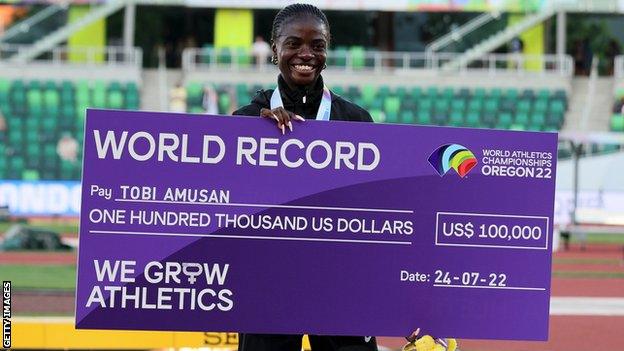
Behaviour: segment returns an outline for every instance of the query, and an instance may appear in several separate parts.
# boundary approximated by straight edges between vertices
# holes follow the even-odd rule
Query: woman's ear
[[[271,58],[271,62],[276,65],[277,65],[278,62],[277,57],[277,49],[276,45],[274,41],[272,41],[271,44],[271,48],[273,53]]]

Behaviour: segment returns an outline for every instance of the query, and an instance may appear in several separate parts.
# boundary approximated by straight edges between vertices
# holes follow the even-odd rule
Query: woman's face
[[[278,37],[272,45],[272,49],[278,60],[278,66],[283,78],[290,88],[311,86],[315,83],[325,64],[326,60],[329,37],[329,33],[323,22],[313,16],[304,16],[291,19],[284,23]]]

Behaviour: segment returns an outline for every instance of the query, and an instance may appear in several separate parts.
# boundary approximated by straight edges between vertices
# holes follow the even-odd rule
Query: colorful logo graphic
[[[437,149],[429,156],[428,161],[436,170],[440,176],[444,176],[452,167],[462,178],[469,173],[471,169],[477,165],[477,160],[472,152],[463,146],[458,144],[447,144],[441,146]]]

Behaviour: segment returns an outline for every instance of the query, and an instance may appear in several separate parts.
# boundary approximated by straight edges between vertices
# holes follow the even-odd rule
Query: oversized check
[[[551,268],[552,220],[554,201],[557,134],[364,123],[306,121],[295,125],[294,131],[283,136],[272,121],[260,118],[185,115],[161,113],[88,110],[86,123],[81,207],[76,328],[211,331],[345,335],[405,336],[419,326],[424,332],[441,337],[547,340]]]

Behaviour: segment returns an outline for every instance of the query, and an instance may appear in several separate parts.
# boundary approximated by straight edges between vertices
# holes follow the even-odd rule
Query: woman
[[[372,122],[370,114],[360,107],[334,94],[324,85],[320,72],[326,67],[327,51],[330,40],[329,24],[325,15],[316,7],[306,4],[292,4],[279,11],[274,20],[271,36],[272,61],[280,70],[277,89],[259,91],[250,104],[234,112],[235,115],[260,116],[275,119],[280,130],[285,133],[286,128],[293,130],[292,120],[301,121],[305,119],[361,121]]]
[[[274,119],[283,135],[287,127],[291,132],[293,128],[293,121],[302,122],[306,119],[372,122],[370,114],[362,108],[334,94],[324,85],[320,72],[326,67],[327,51],[330,40],[330,28],[326,17],[322,11],[310,4],[292,4],[279,11],[274,20],[271,35],[272,63],[278,66],[280,73],[276,90],[260,90],[250,104],[235,111],[233,115],[259,116]],[[302,335],[248,334],[239,334],[239,351],[301,351]],[[313,351],[361,351],[377,350],[376,338],[367,336],[321,336],[309,335],[310,343]],[[418,329],[408,339],[407,349],[428,350],[429,345],[418,345]]]
[[[330,29],[326,16],[316,7],[306,4],[292,4],[279,11],[274,20],[271,35],[272,63],[278,66],[280,73],[276,90],[259,91],[250,104],[234,112],[235,115],[260,116],[276,120],[278,128],[285,134],[286,128],[292,131],[294,121],[301,122],[306,119],[329,120],[343,120],[373,122],[370,114],[360,107],[334,94],[324,85],[320,72],[326,67],[327,51],[330,40]],[[302,335],[241,334],[239,340],[239,351],[301,351]],[[310,335],[309,339],[313,350],[330,351],[346,350],[359,351],[377,350],[376,339],[371,337],[325,336]]]

